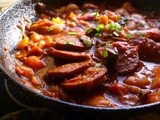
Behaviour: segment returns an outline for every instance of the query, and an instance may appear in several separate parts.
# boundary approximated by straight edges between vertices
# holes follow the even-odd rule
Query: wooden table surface
[[[16,2],[18,0],[0,0],[0,14],[10,6]]]

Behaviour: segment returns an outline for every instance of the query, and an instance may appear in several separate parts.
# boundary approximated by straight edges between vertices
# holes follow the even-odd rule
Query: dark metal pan
[[[160,103],[156,103],[138,106],[134,107],[120,108],[102,108],[87,106],[74,104],[54,99],[52,99],[39,93],[38,93],[31,89],[25,86],[18,80],[19,78],[15,72],[15,69],[14,69],[16,62],[14,55],[15,48],[17,44],[20,37],[21,33],[17,26],[21,20],[22,22],[25,16],[33,21],[38,17],[38,16],[35,10],[35,5],[37,1],[31,0],[21,0],[11,7],[0,16],[0,67],[6,78],[15,85],[15,87],[26,95],[32,98],[36,101],[37,100],[39,104],[44,105],[42,106],[47,107],[62,111],[67,111],[86,114],[92,114],[92,116],[101,116],[109,118],[117,118],[121,117],[123,118],[126,116],[135,115],[157,110],[159,110],[160,104]],[[59,5],[64,4],[70,0],[66,1],[61,0],[57,1],[56,0],[52,1],[53,5]],[[140,8],[140,6],[144,5],[143,2],[148,1],[150,0],[139,0],[140,5],[135,1],[135,5]],[[156,5],[160,2],[157,0],[153,0],[151,5],[153,11],[153,6],[155,3],[157,1]],[[82,3],[82,1],[81,0],[77,0],[76,3]],[[148,7],[144,7],[146,11],[146,9]]]

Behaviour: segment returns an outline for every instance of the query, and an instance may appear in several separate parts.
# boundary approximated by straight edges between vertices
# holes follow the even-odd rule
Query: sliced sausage
[[[81,73],[83,74],[78,76],[65,81],[65,82],[62,83],[62,87],[66,89],[89,89],[93,88],[103,82],[107,80],[107,78],[105,76],[107,72],[107,69],[105,68],[99,68],[91,67],[84,71],[84,73]]]
[[[59,34],[54,36],[53,39],[54,41],[53,46],[58,49],[70,51],[76,51],[80,52],[81,50],[81,52],[86,50],[86,48],[80,41],[76,36],[69,36],[68,34],[62,33],[64,34]]]
[[[48,73],[48,74],[53,76],[54,77],[60,77],[65,78],[63,77],[73,76],[80,73],[84,70],[91,66],[92,66],[92,61],[91,60],[87,60],[87,61],[75,63],[66,64],[55,68],[49,70]]]
[[[64,51],[60,50],[56,50],[56,49],[52,47],[52,48],[49,49],[49,54],[50,54],[54,57],[58,57],[59,58],[68,60],[73,61],[78,61],[89,60],[90,58],[90,56],[84,53],[72,52]]]
[[[137,45],[138,47],[138,51],[140,59],[146,61],[160,63],[160,44],[158,43],[157,43],[151,39],[145,38],[141,38],[138,37],[130,39],[131,46],[132,45]]]

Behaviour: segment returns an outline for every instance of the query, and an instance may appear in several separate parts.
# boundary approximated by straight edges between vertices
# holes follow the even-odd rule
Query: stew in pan
[[[36,21],[32,23],[29,20],[23,32],[23,37],[17,46],[15,56],[19,61],[16,67],[16,73],[21,77],[20,81],[32,89],[54,99],[57,99],[78,104],[101,107],[119,107],[136,106],[160,101],[160,40],[160,18],[152,15],[142,13],[133,7],[131,3],[126,2],[121,5],[122,6],[111,4],[106,1],[102,3],[85,3],[81,6],[72,3],[60,8],[49,8],[44,4],[39,2],[36,7],[41,17]]]

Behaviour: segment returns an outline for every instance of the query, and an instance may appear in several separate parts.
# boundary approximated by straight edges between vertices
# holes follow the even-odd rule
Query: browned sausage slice
[[[105,76],[107,72],[107,69],[105,68],[100,68],[90,67],[92,68],[87,68],[89,69],[85,70],[83,74],[68,80],[66,80],[63,84],[62,82],[62,87],[66,89],[90,89],[94,87],[107,80],[106,76]]]
[[[53,36],[53,41],[54,39],[53,45],[55,48],[63,50],[72,51],[76,51],[81,52],[86,50],[86,47],[82,44],[78,38],[79,37],[73,36],[71,36],[66,33],[61,33],[63,34],[60,34]]]
[[[57,57],[63,59],[74,61],[78,61],[89,60],[90,58],[90,56],[84,53],[72,52],[66,51],[58,50],[52,47],[52,48],[49,49],[49,55],[50,53],[53,57]]]
[[[75,75],[81,72],[91,66],[92,66],[92,61],[91,60],[87,60],[87,61],[75,63],[66,64],[55,68],[49,70],[48,73],[48,74],[53,76],[54,77],[64,77],[62,78]]]

